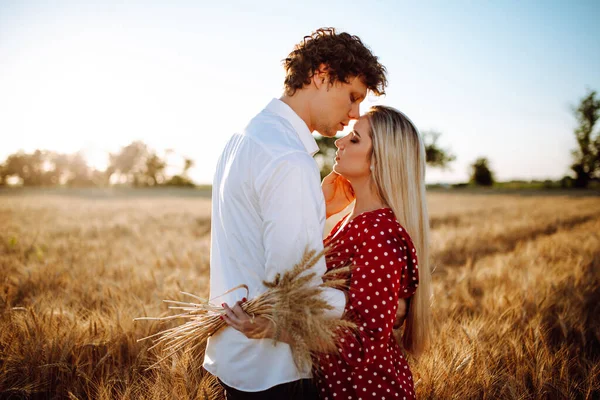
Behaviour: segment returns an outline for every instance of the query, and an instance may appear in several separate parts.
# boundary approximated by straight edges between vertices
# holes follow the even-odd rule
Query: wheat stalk
[[[337,332],[342,329],[355,330],[357,325],[347,320],[334,320],[326,318],[326,312],[334,308],[321,298],[324,288],[346,289],[351,267],[343,267],[331,270],[323,276],[323,283],[317,286],[312,283],[316,274],[309,271],[329,249],[329,247],[318,253],[314,250],[305,250],[301,260],[291,269],[281,274],[277,274],[273,280],[262,282],[268,288],[265,292],[241,305],[242,309],[249,315],[262,316],[272,321],[276,327],[274,341],[278,340],[283,331],[287,331],[294,340],[291,348],[294,361],[298,368],[314,367],[316,353],[337,353],[336,341]],[[158,361],[148,368],[149,370],[178,352],[199,351],[199,355],[203,355],[208,338],[227,325],[220,317],[226,313],[223,307],[213,304],[208,299],[204,299],[187,292],[180,293],[193,298],[197,302],[187,302],[168,300],[163,301],[172,305],[168,308],[184,311],[178,314],[164,317],[141,317],[133,320],[150,320],[167,321],[175,319],[187,319],[185,323],[140,339],[138,341],[152,339],[154,343],[149,350],[160,347],[164,354]],[[240,285],[217,297],[219,297],[239,289],[248,289],[247,285]]]

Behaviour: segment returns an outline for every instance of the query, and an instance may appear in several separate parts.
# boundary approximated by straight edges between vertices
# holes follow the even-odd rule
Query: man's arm
[[[256,185],[263,225],[263,244],[266,258],[265,273],[267,280],[273,280],[276,275],[288,271],[301,260],[305,249],[323,251],[322,233],[324,205],[318,174],[313,161],[308,154],[299,152],[283,156],[267,167],[257,179]],[[226,312],[222,317],[227,324],[252,339],[273,338],[275,330],[273,322],[263,317],[254,317],[244,312],[239,301],[233,305],[222,304]],[[341,291],[326,287],[323,291],[323,298],[334,308],[325,315],[333,320],[342,318],[346,303],[346,295]],[[321,258],[309,271],[315,273],[314,285],[319,285],[326,270],[325,259]],[[283,330],[278,340],[289,344],[292,340],[288,333]]]
[[[300,261],[306,248],[319,252],[323,249],[324,203],[318,171],[313,159],[306,153],[295,152],[280,157],[268,166],[257,178],[256,185],[263,222],[263,242],[266,260],[265,271],[267,280],[272,280],[277,274],[289,270]],[[327,288],[324,292],[324,299],[335,308],[328,313],[331,318],[341,318],[345,305],[345,294],[338,290]],[[325,259],[321,258],[310,271],[316,274],[314,284],[319,285],[326,270]]]

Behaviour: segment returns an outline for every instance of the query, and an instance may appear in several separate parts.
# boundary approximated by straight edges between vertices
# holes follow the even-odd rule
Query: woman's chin
[[[338,165],[337,163],[333,166],[332,170],[345,178],[347,177],[345,175],[342,169],[341,171],[339,167],[338,169]]]

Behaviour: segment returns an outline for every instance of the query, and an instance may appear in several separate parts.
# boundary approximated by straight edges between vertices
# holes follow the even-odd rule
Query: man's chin
[[[326,129],[328,130],[322,129],[316,129],[316,132],[325,137],[331,138],[335,137],[338,132],[339,131],[335,131],[332,129]],[[339,132],[341,132],[340,130]]]

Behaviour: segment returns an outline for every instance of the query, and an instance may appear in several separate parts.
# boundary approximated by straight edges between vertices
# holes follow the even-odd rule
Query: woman
[[[339,339],[339,355],[322,355],[316,381],[322,399],[415,398],[414,386],[410,370],[392,331],[399,298],[408,299],[408,312],[402,344],[406,350],[416,356],[422,352],[429,340],[430,310],[430,275],[428,263],[428,238],[429,228],[425,197],[425,154],[423,142],[411,121],[401,113],[389,107],[376,106],[359,119],[350,134],[335,142],[338,149],[333,173],[324,180],[323,187],[328,207],[328,215],[338,212],[346,201],[355,196],[356,202],[351,213],[340,221],[325,240],[325,245],[332,247],[326,257],[328,269],[349,265],[353,266],[344,318],[354,321],[358,327],[357,333],[341,332]]]
[[[428,246],[429,227],[425,197],[425,153],[423,143],[414,125],[405,115],[390,107],[375,106],[359,119],[350,134],[336,141],[338,149],[333,172],[323,180],[322,186],[327,206],[327,217],[339,213],[355,200],[353,211],[337,224],[325,240],[325,245],[330,247],[326,260],[328,270],[350,265],[351,269],[344,318],[356,322],[357,332],[341,331],[337,339],[340,351],[336,354],[319,355],[319,366],[315,374],[319,394],[322,399],[415,398],[414,386],[409,367],[400,347],[393,335],[393,327],[399,305],[408,307],[403,336],[403,348],[416,357],[423,351],[429,340],[430,313],[429,304],[431,291]],[[233,315],[227,306],[226,322],[250,337],[272,337],[264,327],[253,324],[248,332],[232,322]],[[254,335],[252,328],[261,333]]]

